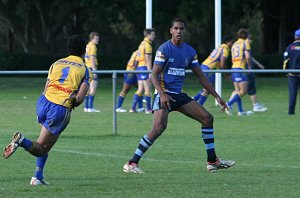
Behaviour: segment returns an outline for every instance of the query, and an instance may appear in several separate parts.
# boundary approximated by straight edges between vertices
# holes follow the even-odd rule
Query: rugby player
[[[178,111],[202,124],[201,130],[207,153],[207,170],[212,172],[233,166],[235,162],[231,160],[221,160],[216,154],[214,144],[214,139],[213,116],[203,107],[186,94],[182,92],[186,69],[191,69],[205,89],[216,98],[223,111],[227,106],[225,102],[216,92],[211,84],[204,75],[200,67],[195,50],[189,45],[183,41],[184,34],[186,25],[183,19],[177,18],[172,21],[170,31],[172,38],[160,46],[156,53],[154,64],[151,75],[153,75],[151,79],[156,91],[153,104],[153,128],[147,134],[142,137],[138,146],[133,156],[123,167],[123,171],[127,173],[145,173],[139,168],[138,164],[141,158],[148,149],[152,146],[155,141],[166,129],[168,121],[168,116],[171,111]]]
[[[36,156],[36,168],[35,175],[31,178],[30,185],[36,186],[39,185],[47,185],[43,175],[44,167],[48,157],[49,152],[69,123],[72,109],[80,105],[83,101],[89,89],[89,86],[92,79],[92,72],[85,65],[83,58],[85,51],[86,43],[83,37],[75,35],[68,40],[68,48],[69,56],[61,59],[52,64],[49,70],[47,80],[45,86],[44,91],[37,101],[36,109],[37,119],[41,126],[41,129],[39,137],[36,141],[28,139],[20,132],[14,132],[11,143],[6,146],[3,152],[3,156],[6,160],[16,151],[18,147],[22,147],[32,155]]]

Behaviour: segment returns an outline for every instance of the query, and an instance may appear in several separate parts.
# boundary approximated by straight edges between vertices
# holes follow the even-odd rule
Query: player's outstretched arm
[[[201,67],[193,67],[192,70],[194,74],[195,74],[198,79],[200,83],[210,94],[214,96],[217,101],[221,106],[221,111],[223,111],[227,108],[228,108],[226,103],[218,94],[215,90],[213,86],[206,77],[200,68]]]

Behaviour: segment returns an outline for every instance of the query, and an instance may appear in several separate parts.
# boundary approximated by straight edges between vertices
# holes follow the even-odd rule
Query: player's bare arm
[[[88,83],[84,82],[83,82],[80,87],[78,92],[75,97],[75,100],[73,104],[73,107],[76,107],[80,105],[84,100],[87,93],[89,89],[89,87]]]
[[[221,106],[221,111],[223,111],[227,108],[228,108],[226,103],[218,94],[215,90],[211,83],[208,80],[205,76],[202,71],[199,67],[193,67],[192,70],[194,74],[195,74],[198,79],[200,83],[210,94],[214,96],[217,101]]]
[[[226,69],[227,68],[226,63],[226,59],[227,61],[226,57],[222,56],[220,62],[220,69]]]
[[[247,69],[251,69],[252,62],[250,61],[252,60],[251,55],[249,51],[245,51],[245,56],[248,67]]]

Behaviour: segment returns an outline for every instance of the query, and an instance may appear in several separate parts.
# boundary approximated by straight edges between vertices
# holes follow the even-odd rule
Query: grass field
[[[140,166],[147,174],[126,174],[122,172],[122,166],[132,155],[141,137],[150,130],[152,122],[152,116],[143,114],[118,114],[118,135],[112,135],[112,101],[111,78],[102,78],[95,101],[95,106],[101,109],[102,113],[83,113],[83,106],[79,107],[73,112],[71,122],[50,153],[45,169],[45,178],[51,185],[40,187],[30,187],[29,182],[35,168],[35,159],[21,148],[8,160],[0,159],[0,197],[177,197],[295,197],[299,197],[300,166],[299,153],[300,147],[299,102],[295,116],[287,116],[287,81],[284,77],[272,78],[258,78],[258,100],[264,103],[269,108],[267,112],[254,114],[250,116],[240,117],[235,114],[230,117],[219,111],[211,97],[205,105],[215,118],[216,151],[221,158],[235,160],[236,164],[233,168],[215,173],[209,173],[206,169],[206,155],[204,145],[201,138],[200,125],[196,122],[176,112],[170,114],[168,128],[141,160]],[[36,121],[35,110],[35,103],[43,88],[45,78],[31,77],[6,77],[0,76],[0,144],[2,148],[9,142],[13,132],[22,131],[29,138],[37,139],[39,132],[39,127]],[[184,89],[190,96],[194,95],[200,88],[195,79],[188,77]],[[232,89],[231,80],[223,79],[223,97],[227,100]],[[251,110],[250,98],[247,96],[243,99],[245,110]],[[124,107],[129,109],[132,97],[133,90],[125,101]],[[118,82],[118,92],[121,87],[121,78]]]

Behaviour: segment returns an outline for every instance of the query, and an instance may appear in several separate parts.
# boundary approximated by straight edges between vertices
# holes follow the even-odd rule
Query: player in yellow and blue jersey
[[[137,70],[142,71],[152,70],[152,50],[153,52],[152,45],[153,40],[154,42],[155,36],[155,30],[150,28],[144,30],[144,39],[141,43],[138,48],[137,60],[138,60]],[[143,91],[144,93],[144,97],[146,101],[146,108],[145,112],[146,114],[150,114],[152,109],[151,106],[151,92],[150,87],[151,87],[149,74],[147,73],[139,73],[141,74],[137,74],[138,84],[138,89],[136,92],[133,97],[133,101],[132,106],[130,110],[130,112],[136,112],[136,105],[141,102],[143,95]]]
[[[127,112],[127,110],[122,108],[122,105],[124,101],[127,94],[133,85],[137,85],[137,79],[136,74],[130,73],[125,73],[124,76],[123,88],[122,89],[120,93],[119,93],[117,105],[116,112],[121,112],[119,113]],[[127,64],[126,69],[127,71],[131,71],[136,70],[137,64],[138,66],[137,56],[138,50],[137,50],[133,52]],[[142,101],[138,101],[141,103],[138,105],[142,105]]]
[[[93,71],[97,70],[98,68],[97,50],[97,46],[99,42],[99,34],[96,32],[91,32],[89,36],[90,41],[89,42],[86,47],[85,62],[88,67]],[[100,110],[95,109],[93,103],[94,105],[94,97],[95,97],[98,84],[98,74],[93,74],[93,79],[90,85],[89,93],[88,94],[85,99],[84,110],[84,112],[100,112]]]
[[[214,144],[213,116],[203,107],[186,94],[182,92],[182,89],[187,69],[191,69],[196,76],[199,82],[208,92],[214,96],[220,105],[223,111],[227,106],[225,102],[217,93],[212,85],[207,79],[200,68],[196,52],[189,44],[183,42],[183,38],[185,30],[185,24],[184,20],[177,18],[172,21],[170,31],[172,35],[172,39],[164,43],[157,50],[151,75],[153,75],[151,79],[156,91],[153,103],[153,127],[147,134],[142,137],[132,157],[123,167],[123,171],[127,173],[145,173],[139,168],[138,163],[147,150],[152,146],[155,141],[165,130],[167,126],[169,113],[172,111],[177,111],[199,122],[202,126],[201,131],[203,140],[205,144],[207,155],[207,171],[214,172],[220,169],[228,169],[236,163],[232,160],[221,160],[216,155]]]
[[[92,73],[85,65],[83,59],[86,43],[84,38],[78,35],[73,35],[68,42],[68,46],[69,56],[61,59],[52,64],[49,71],[43,94],[38,99],[36,107],[36,114],[41,127],[39,138],[35,141],[25,138],[22,132],[17,132],[13,135],[11,143],[4,148],[3,157],[7,159],[16,151],[18,147],[22,147],[31,154],[37,157],[36,160],[36,169],[35,176],[31,178],[30,184],[34,186],[39,185],[46,185],[49,183],[44,180],[43,173],[44,167],[48,157],[48,153],[57,141],[60,135],[68,125],[70,121],[70,117],[72,109],[80,105],[83,101],[89,89]]]
[[[227,36],[229,37],[224,37],[222,44],[217,48],[214,49],[206,59],[202,62],[201,67],[201,68],[205,75],[211,83],[213,86],[215,82],[215,73],[211,73],[205,72],[205,70],[224,69],[226,69],[226,62],[230,52],[230,49],[233,43],[233,37]],[[204,89],[200,91],[193,97],[196,102],[197,100],[200,105],[204,105],[205,101],[206,101],[208,96],[208,92]]]
[[[247,40],[249,33],[247,29],[242,28],[238,31],[237,36],[238,34],[238,39],[233,45],[231,49],[232,63],[232,73],[231,75],[235,90],[233,92],[227,104],[230,108],[225,112],[229,115],[233,114],[232,113],[231,110],[233,110],[231,106],[235,103],[237,103],[238,109],[238,114],[239,116],[248,115],[248,113],[244,112],[242,105],[242,101],[241,99],[246,93],[247,95],[247,89],[248,83],[247,74],[245,73],[234,72],[234,71],[247,69],[251,69],[251,64],[252,66],[251,59],[252,61],[251,52],[251,48],[249,43]]]

